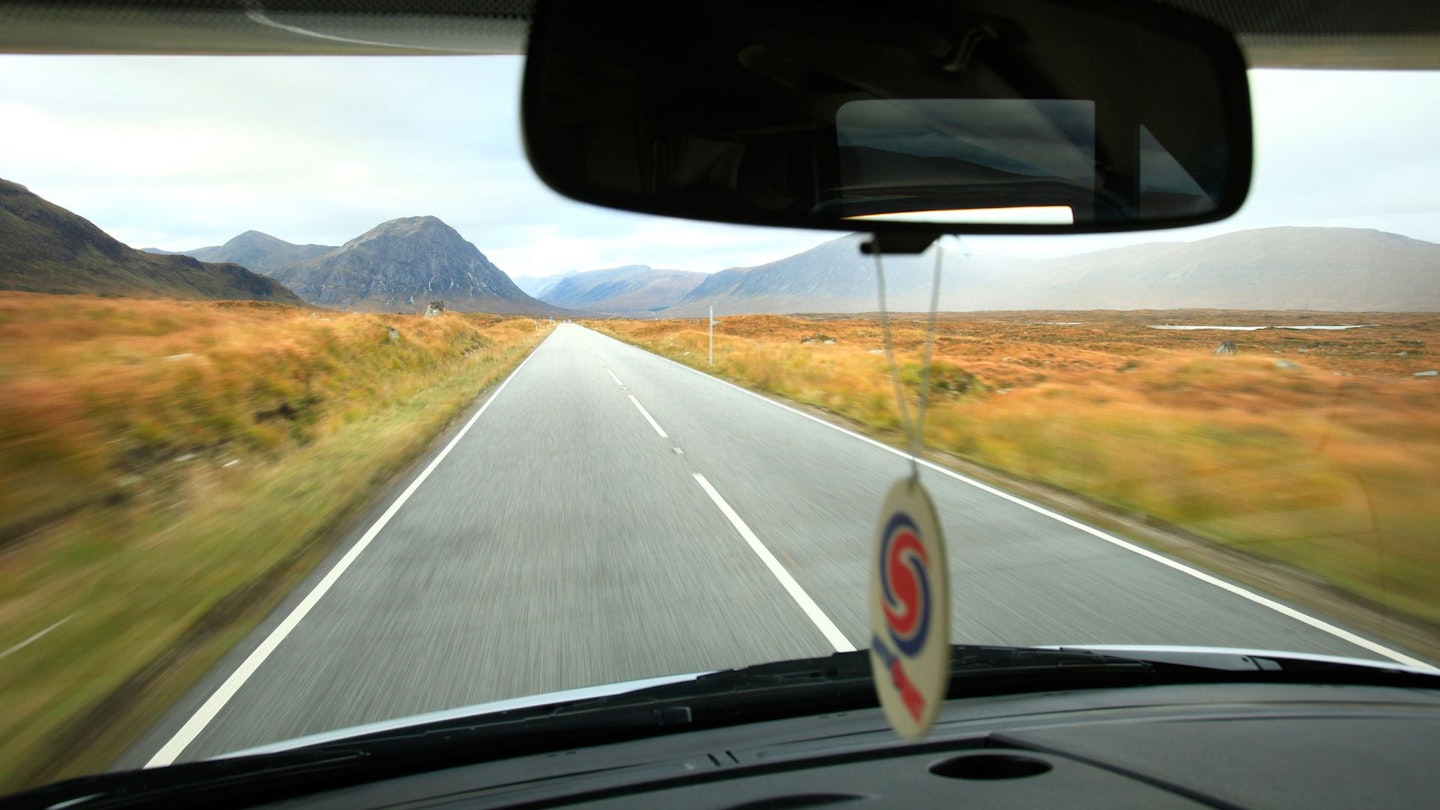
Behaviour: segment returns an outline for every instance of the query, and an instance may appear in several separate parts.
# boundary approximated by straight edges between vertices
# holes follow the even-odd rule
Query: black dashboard
[[[929,740],[906,744],[889,731],[879,710],[865,710],[666,735],[635,741],[495,761],[343,789],[277,805],[323,808],[584,806],[597,808],[651,806],[752,809],[842,806],[862,807],[1229,807],[1296,808],[1432,806],[1440,790],[1440,692],[1390,687],[1263,684],[1140,687],[950,700]]]

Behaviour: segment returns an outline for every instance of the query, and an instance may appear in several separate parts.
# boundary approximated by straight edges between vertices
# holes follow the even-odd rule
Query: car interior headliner
[[[0,51],[23,53],[315,54],[476,54],[523,53],[534,0],[157,0],[150,2],[12,2],[0,0]],[[1180,8],[1213,21],[1236,34],[1252,67],[1433,69],[1440,66],[1440,4],[1430,0],[1135,0]]]

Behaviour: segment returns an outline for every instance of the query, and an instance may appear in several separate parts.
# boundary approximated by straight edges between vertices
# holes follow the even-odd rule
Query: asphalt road
[[[116,765],[195,759],[317,732],[436,710],[602,683],[810,656],[867,645],[866,602],[871,536],[882,496],[910,468],[906,458],[861,437],[577,325],[562,324],[479,409],[463,434],[437,449],[430,465],[381,500],[370,520]],[[1301,615],[957,476],[926,469],[923,478],[935,501],[948,542],[952,585],[952,638],[955,642],[1018,644],[1159,644],[1265,648],[1383,659],[1385,655]]]

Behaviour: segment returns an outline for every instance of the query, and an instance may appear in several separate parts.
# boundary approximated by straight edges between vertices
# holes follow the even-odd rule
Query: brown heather
[[[1073,492],[1116,514],[1164,525],[1264,558],[1281,561],[1372,603],[1425,622],[1440,623],[1440,498],[1440,379],[1414,374],[1440,368],[1440,354],[1431,354],[1440,326],[1436,314],[1182,311],[963,313],[941,316],[933,374],[934,396],[926,427],[927,446],[1004,474]],[[893,389],[881,350],[883,333],[874,317],[802,318],[736,315],[715,326],[715,374],[839,415],[897,443],[901,442]],[[707,336],[702,321],[610,321],[593,324],[602,331],[702,369],[706,368]],[[913,399],[917,390],[924,323],[908,315],[896,324],[895,337],[903,378]],[[1290,325],[1374,324],[1346,331],[1163,331],[1153,324]],[[1236,356],[1213,355],[1222,340],[1235,341]]]

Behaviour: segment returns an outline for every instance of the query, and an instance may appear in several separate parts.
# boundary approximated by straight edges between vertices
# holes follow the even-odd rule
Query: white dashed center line
[[[695,479],[747,543],[825,637],[837,652],[849,652],[857,650],[844,635],[772,553],[761,542],[758,537],[701,473],[692,473]]]

